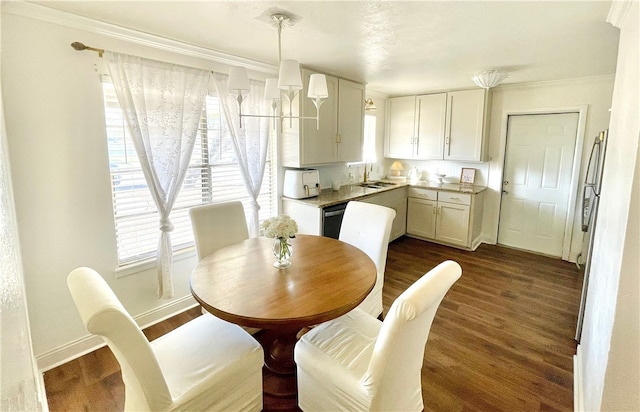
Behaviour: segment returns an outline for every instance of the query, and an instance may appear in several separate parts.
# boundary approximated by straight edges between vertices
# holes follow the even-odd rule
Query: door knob
[[[503,189],[502,194],[507,195],[509,192],[505,190],[504,191]]]
[[[503,185],[508,185],[509,183],[509,181],[505,180],[504,182],[503,180]]]

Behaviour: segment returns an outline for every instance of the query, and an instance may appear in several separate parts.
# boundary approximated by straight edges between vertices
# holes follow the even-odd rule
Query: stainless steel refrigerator
[[[584,232],[582,253],[586,253],[584,260],[584,276],[581,300],[578,317],[575,339],[579,344],[581,335],[590,274],[593,248],[593,241],[597,217],[597,212],[601,194],[603,170],[606,152],[608,129],[601,132],[595,137],[591,151],[583,189],[582,203],[583,207],[582,222],[582,231]]]

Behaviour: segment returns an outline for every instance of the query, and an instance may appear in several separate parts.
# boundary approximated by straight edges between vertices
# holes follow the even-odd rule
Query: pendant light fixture
[[[245,67],[231,67],[229,72],[228,91],[235,95],[239,105],[240,123],[242,127],[242,117],[248,116],[253,117],[264,117],[277,118],[281,121],[286,117],[290,119],[290,125],[292,124],[291,119],[314,119],[319,130],[319,108],[328,96],[326,78],[324,74],[312,74],[310,78],[307,96],[312,100],[316,108],[316,117],[292,116],[291,104],[303,86],[299,62],[295,60],[282,60],[281,43],[281,34],[283,26],[292,24],[291,18],[284,14],[272,14],[271,18],[278,30],[278,47],[279,75],[277,79],[272,78],[266,79],[264,99],[271,100],[272,115],[267,116],[259,115],[242,115],[242,104],[249,91],[249,81]],[[289,104],[289,113],[285,116],[277,111],[283,95]]]

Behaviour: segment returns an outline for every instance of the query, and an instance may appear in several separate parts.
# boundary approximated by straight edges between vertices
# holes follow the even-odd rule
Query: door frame
[[[502,116],[502,130],[500,138],[499,157],[497,164],[499,168],[500,183],[499,186],[499,204],[495,237],[497,245],[500,221],[500,214],[502,206],[502,195],[504,176],[504,168],[506,157],[506,149],[508,130],[508,122],[509,116],[520,115],[534,115],[553,114],[578,113],[578,122],[576,136],[576,142],[574,151],[570,190],[567,208],[567,215],[565,226],[562,253],[562,260],[570,260],[571,247],[575,223],[576,209],[579,196],[579,186],[582,164],[582,154],[584,146],[588,105],[581,105],[577,106],[568,106],[556,108],[546,108],[522,110],[512,110],[504,112]],[[577,258],[578,252],[574,258]]]

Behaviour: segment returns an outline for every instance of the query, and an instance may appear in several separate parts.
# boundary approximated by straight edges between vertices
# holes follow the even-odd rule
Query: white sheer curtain
[[[158,286],[158,297],[173,298],[172,269],[173,257],[170,234],[173,229],[169,216],[185,176],[193,149],[207,88],[211,72],[107,51],[105,53],[111,77],[147,183],[159,213],[159,221],[160,237],[157,254]]]
[[[242,129],[240,125],[238,105],[235,97],[229,94],[227,87],[228,74],[214,73],[214,84],[229,127],[241,172],[246,189],[251,198],[251,213],[248,219],[248,229],[251,237],[257,237],[259,233],[259,212],[260,206],[257,201],[263,179],[269,140],[269,128],[270,122],[268,118],[258,118],[246,117],[242,119]],[[263,98],[264,92],[264,82],[250,80],[251,91],[243,103],[243,114],[269,114],[268,102]]]

